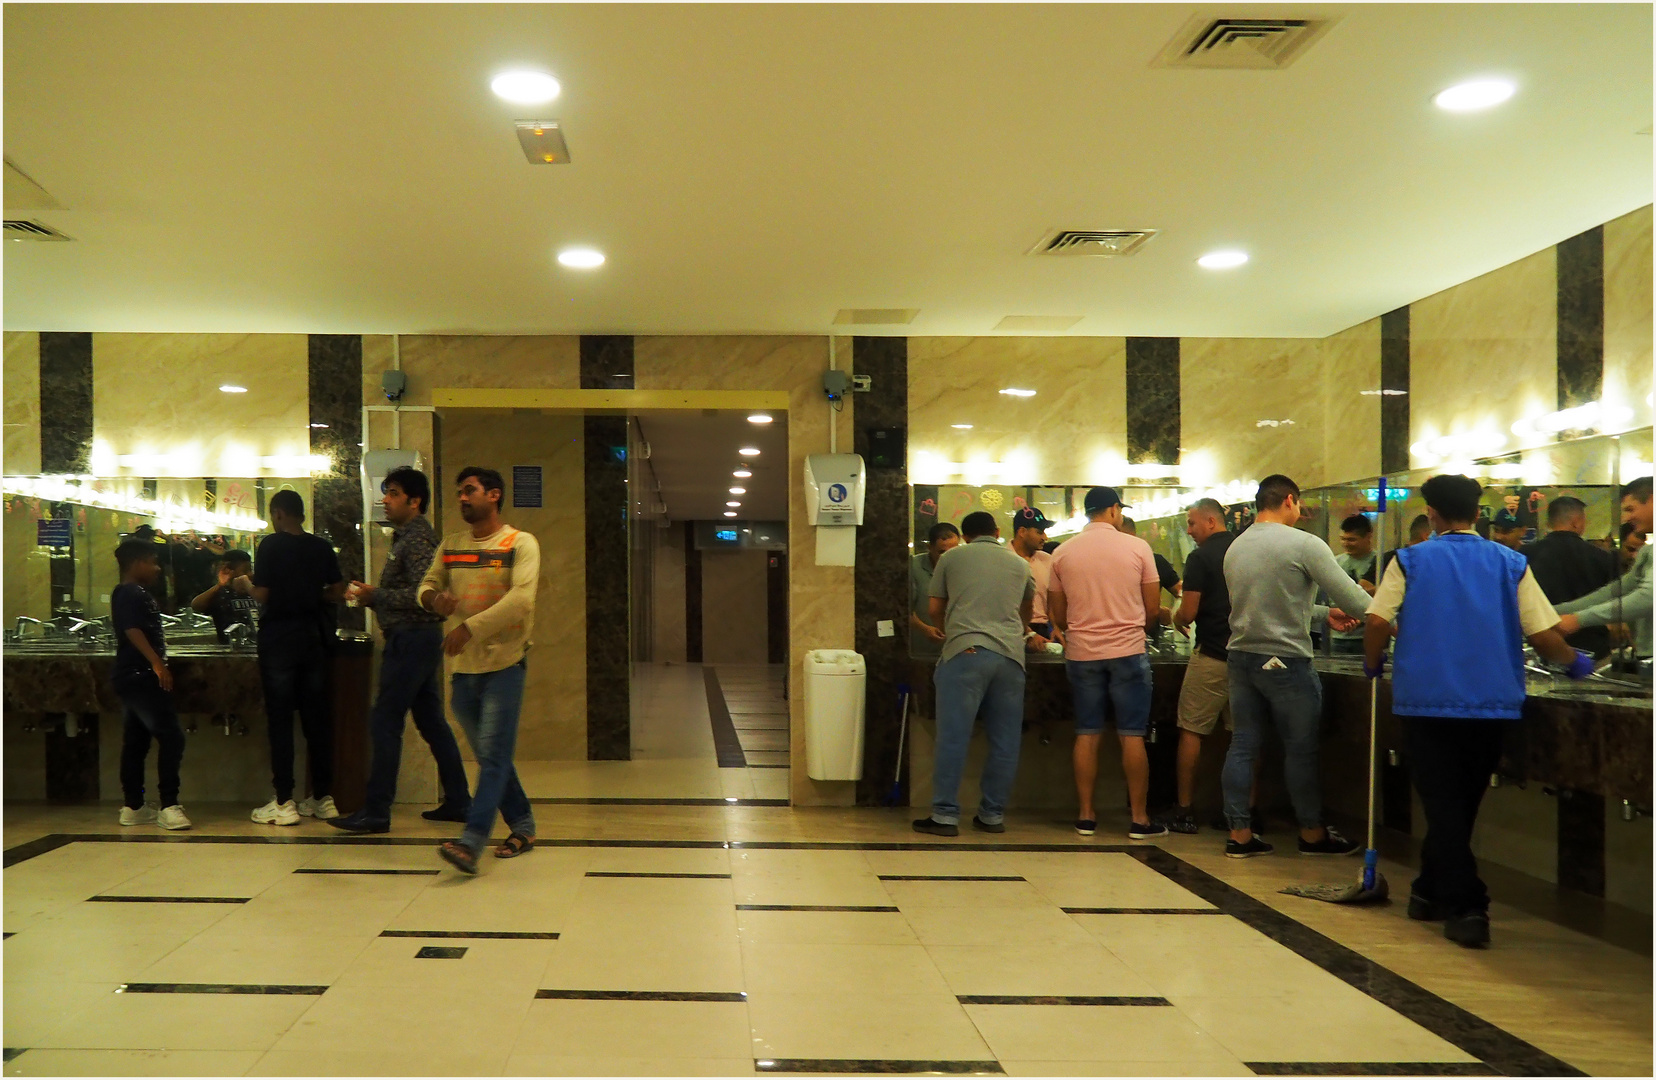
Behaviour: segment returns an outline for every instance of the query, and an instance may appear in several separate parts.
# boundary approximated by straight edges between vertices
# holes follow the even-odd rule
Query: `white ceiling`
[[[723,520],[727,500],[743,503],[737,511],[742,521],[786,521],[788,516],[786,413],[776,411],[772,424],[756,425],[746,419],[750,411],[735,412],[708,410],[696,412],[645,412],[635,416],[641,435],[651,448],[645,475],[655,475],[671,520]],[[745,463],[754,475],[742,481],[731,474]],[[742,458],[737,451],[746,446],[761,450],[757,458]],[[747,493],[736,497],[728,491],[731,486],[742,486]]]
[[[920,308],[900,334],[986,334],[1004,315],[1081,316],[1075,335],[1323,336],[1487,271],[1650,202],[1652,10],[1646,3],[1195,7],[1188,5],[174,5],[12,4],[4,6],[5,153],[66,208],[34,215],[74,237],[74,244],[5,244],[5,327],[19,330],[570,333],[825,332],[840,307]],[[1154,70],[1148,63],[1196,10],[1236,17],[1336,15],[1341,21],[1284,72]],[[1034,259],[1024,253],[1051,227],[1161,229],[1161,235],[1128,260]],[[544,65],[564,81],[563,97],[544,109],[513,107],[490,95],[489,76],[512,64]],[[1432,93],[1464,78],[1494,73],[1515,77],[1519,95],[1491,112],[1452,116],[1430,105]],[[573,165],[527,165],[511,122],[533,116],[563,121]],[[603,248],[609,264],[585,275],[556,266],[553,251],[578,242]],[[1246,247],[1254,262],[1224,275],[1197,270],[1194,257],[1217,246]]]

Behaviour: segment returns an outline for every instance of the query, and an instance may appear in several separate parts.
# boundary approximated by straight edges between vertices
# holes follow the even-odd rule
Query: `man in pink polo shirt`
[[[1084,508],[1090,522],[1081,533],[1060,545],[1052,559],[1047,610],[1053,626],[1064,635],[1066,666],[1074,703],[1076,738],[1073,757],[1079,804],[1076,832],[1092,836],[1098,827],[1093,801],[1099,741],[1104,728],[1107,701],[1113,710],[1131,806],[1130,839],[1147,839],[1167,834],[1167,827],[1152,822],[1146,806],[1150,770],[1144,743],[1150,716],[1153,682],[1146,647],[1146,631],[1158,622],[1160,582],[1152,551],[1146,542],[1120,530],[1124,508],[1119,493],[1111,487],[1094,487],[1085,495]]]

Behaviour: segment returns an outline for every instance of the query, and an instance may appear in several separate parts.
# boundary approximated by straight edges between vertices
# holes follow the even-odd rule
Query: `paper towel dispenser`
[[[804,475],[811,524],[819,526],[858,526],[863,524],[866,470],[861,456],[854,454],[818,454],[807,456]]]

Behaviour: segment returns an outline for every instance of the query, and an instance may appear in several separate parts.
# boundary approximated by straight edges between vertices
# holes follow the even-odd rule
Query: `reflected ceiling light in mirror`
[[[742,504],[738,501],[727,501],[725,505],[731,508],[739,508]]]
[[[1410,446],[1410,453],[1418,457],[1432,457],[1462,462],[1497,452],[1505,446],[1508,440],[1503,434],[1490,431],[1476,431],[1466,433],[1438,436],[1418,441]]]
[[[1203,268],[1213,270],[1220,270],[1237,268],[1245,264],[1250,260],[1247,253],[1235,250],[1221,250],[1205,254],[1197,259],[1197,264]]]
[[[1512,425],[1511,431],[1521,438],[1532,438],[1569,431],[1590,431],[1616,427],[1631,420],[1634,414],[1632,409],[1625,406],[1593,401],[1574,407],[1520,420]]]
[[[235,384],[223,384],[218,387],[220,392],[232,394],[240,394],[248,392],[246,387]]]
[[[747,416],[748,422],[759,425],[769,424],[773,422],[773,417],[767,414],[760,413]]]
[[[732,510],[727,510],[724,514],[725,517],[730,518],[734,518],[738,516],[737,512]]]
[[[733,495],[741,495],[746,494],[746,489],[743,487],[737,486],[729,488],[729,493]]]
[[[740,479],[745,479],[749,478],[753,475],[751,471],[745,468],[739,468],[732,473],[733,477]]]
[[[1450,112],[1470,112],[1489,108],[1509,100],[1516,93],[1516,85],[1507,79],[1486,78],[1467,81],[1445,89],[1434,96],[1433,101],[1438,107]]]
[[[1023,398],[1030,398],[1036,395],[1036,391],[1031,389],[1019,388],[1006,388],[999,391],[1001,395]]]
[[[569,248],[558,253],[557,260],[563,266],[574,269],[594,269],[604,264],[605,260],[603,253],[591,248]]]
[[[490,82],[491,90],[500,98],[513,104],[530,105],[544,104],[557,98],[561,92],[561,85],[557,79],[548,73],[534,70],[513,70],[496,75]]]
[[[750,458],[759,456],[761,452],[759,448],[753,447],[742,447],[738,452],[741,456]]]
[[[1408,391],[1404,390],[1387,388],[1383,389],[1363,390],[1359,392],[1363,396],[1380,396],[1384,397],[1401,396],[1408,396]]]
[[[957,430],[973,430],[973,425],[969,424],[954,424],[950,426]]]

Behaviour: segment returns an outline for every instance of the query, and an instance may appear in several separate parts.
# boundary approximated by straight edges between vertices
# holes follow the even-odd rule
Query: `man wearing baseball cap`
[[[1089,524],[1052,554],[1047,611],[1056,630],[1064,635],[1066,668],[1073,695],[1076,732],[1073,761],[1079,806],[1075,829],[1082,836],[1094,835],[1097,823],[1093,800],[1099,744],[1107,712],[1112,712],[1120,744],[1131,812],[1128,837],[1146,839],[1167,834],[1167,827],[1151,822],[1147,807],[1149,765],[1144,743],[1150,716],[1153,682],[1146,647],[1146,633],[1158,623],[1160,580],[1149,544],[1120,530],[1124,508],[1119,493],[1111,487],[1093,487],[1083,501]]]
[[[1491,540],[1515,551],[1522,551],[1524,538],[1527,531],[1518,514],[1508,508],[1495,513],[1491,523]]]
[[[1046,533],[1053,523],[1036,507],[1024,507],[1013,514],[1013,530],[1012,549],[1029,563],[1035,587],[1035,591],[1028,639],[1031,651],[1040,651],[1048,643],[1062,640],[1048,618],[1046,595],[1050,578],[1050,569],[1053,556],[1045,551]]]

